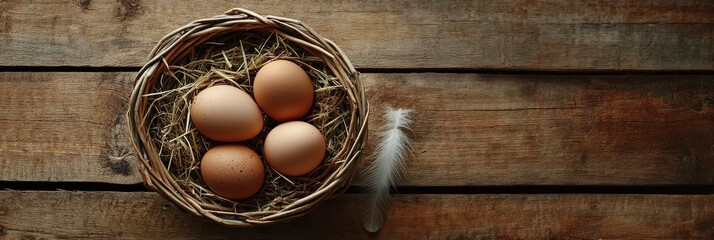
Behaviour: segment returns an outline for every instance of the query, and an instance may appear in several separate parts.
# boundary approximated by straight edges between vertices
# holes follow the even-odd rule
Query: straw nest
[[[132,140],[140,159],[140,171],[146,186],[160,193],[188,212],[229,226],[251,226],[282,221],[303,215],[332,195],[343,192],[348,187],[356,168],[356,160],[364,145],[367,128],[368,106],[359,74],[337,46],[329,40],[321,37],[299,21],[282,17],[262,16],[247,10],[236,8],[218,16],[195,21],[172,32],[162,39],[149,55],[149,60],[137,74],[127,116]],[[311,110],[303,120],[317,127],[324,134],[327,145],[326,155],[320,166],[306,177],[284,177],[265,164],[266,178],[262,189],[251,198],[238,201],[223,198],[211,192],[201,178],[199,166],[202,155],[217,143],[200,134],[193,126],[189,118],[189,111],[193,96],[205,88],[217,84],[229,84],[252,94],[252,78],[260,67],[274,59],[289,59],[304,68],[312,78],[315,91],[315,102]],[[279,123],[264,116],[265,125],[259,136],[244,143],[260,154],[263,140],[269,131]]]

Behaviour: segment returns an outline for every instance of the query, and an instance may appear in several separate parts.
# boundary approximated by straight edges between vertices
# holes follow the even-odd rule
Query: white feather
[[[406,163],[405,158],[407,154],[411,149],[411,141],[407,136],[403,130],[410,130],[412,121],[409,115],[412,111],[408,109],[396,109],[388,108],[385,114],[386,121],[384,127],[378,135],[378,139],[379,143],[372,156],[374,160],[370,166],[363,171],[362,176],[368,192],[367,207],[367,213],[364,220],[364,228],[369,232],[377,232],[382,226],[386,219],[386,211],[389,200],[389,193],[391,189],[400,183],[406,173]]]

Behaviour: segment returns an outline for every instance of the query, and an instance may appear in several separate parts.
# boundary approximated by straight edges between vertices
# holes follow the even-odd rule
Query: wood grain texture
[[[227,228],[187,215],[156,193],[80,192],[30,192],[0,191],[0,238],[13,239],[74,239],[79,238],[102,239],[175,239],[226,239],[230,238],[253,239],[448,239],[587,239],[610,238],[673,238],[709,239],[714,238],[714,196],[628,195],[397,195],[390,204],[387,223],[377,235],[369,235],[362,229],[360,199],[359,195],[345,195],[328,201],[313,212],[292,222],[251,229]]]
[[[594,2],[561,0],[538,1],[520,0],[496,1],[407,1],[306,1],[253,0],[237,2],[218,0],[202,1],[201,5],[186,1],[91,0],[49,1],[9,0],[0,2],[0,66],[142,66],[149,50],[167,33],[195,19],[213,16],[233,7],[243,7],[262,14],[284,16],[301,20],[342,47],[354,63],[360,68],[442,68],[560,70],[714,70],[714,1],[635,0]]]
[[[0,176],[0,180],[9,181],[84,181],[118,183],[136,183],[141,181],[137,166],[138,162],[125,130],[125,119],[123,115],[126,111],[132,84],[131,74],[105,73],[0,73],[0,102],[4,103],[0,109]]]
[[[419,73],[415,74],[365,74],[366,89],[373,113],[370,119],[370,140],[382,122],[381,114],[387,105],[415,109],[414,124],[415,155],[408,162],[407,186],[564,185],[633,185],[714,184],[714,82],[710,76],[542,76]],[[19,73],[5,72],[0,74],[0,130],[0,181],[70,181],[124,183],[141,183],[137,170],[136,158],[124,132],[123,118],[131,86],[132,73]],[[371,153],[372,144],[364,152]]]
[[[370,123],[370,139],[374,139],[376,127],[382,124],[380,115],[383,107],[388,105],[415,109],[414,124],[415,158],[408,163],[408,185],[436,185],[459,186],[485,185],[630,185],[687,184],[710,184],[714,182],[714,80],[711,76],[535,76],[448,74],[384,74],[367,76],[367,95],[374,108]]]

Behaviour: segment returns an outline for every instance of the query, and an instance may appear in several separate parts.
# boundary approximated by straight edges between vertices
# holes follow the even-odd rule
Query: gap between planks
[[[676,75],[714,75],[714,70],[602,70],[580,69],[547,70],[527,69],[509,69],[487,68],[357,68],[358,71],[364,74],[388,74],[392,73],[396,74],[405,73],[432,73],[475,74],[482,74],[495,75],[499,74],[508,75],[538,75],[553,76],[566,75],[605,76],[630,75],[663,75],[667,76]],[[136,73],[141,67],[82,66],[0,66],[0,72],[76,72],[80,73],[107,72]]]
[[[671,185],[649,186],[604,186],[582,185],[525,185],[515,186],[400,186],[390,192],[397,195],[444,194],[464,194],[468,195],[479,194],[629,194],[658,195],[662,194],[673,195],[707,195],[714,194],[714,185]],[[97,182],[38,182],[16,181],[0,181],[0,190],[27,191],[85,191],[108,192],[151,192],[142,184],[117,184]],[[359,186],[351,186],[344,194],[362,194],[366,190]]]

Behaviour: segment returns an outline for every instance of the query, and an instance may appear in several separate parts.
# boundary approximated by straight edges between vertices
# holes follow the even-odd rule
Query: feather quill
[[[411,151],[411,141],[403,130],[410,130],[412,121],[409,116],[412,110],[408,109],[395,109],[389,108],[385,113],[386,122],[378,137],[379,144],[372,155],[373,161],[370,166],[362,172],[362,177],[365,182],[366,188],[368,192],[367,203],[367,213],[364,219],[364,227],[367,232],[377,232],[385,222],[390,190],[400,183],[406,173],[406,157],[408,152]]]

